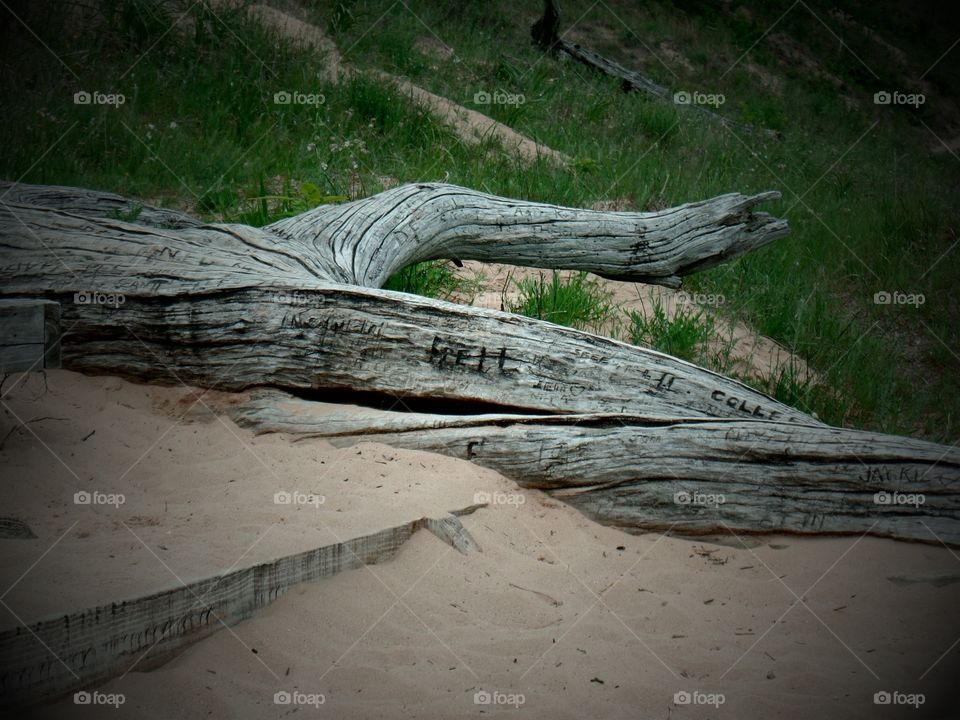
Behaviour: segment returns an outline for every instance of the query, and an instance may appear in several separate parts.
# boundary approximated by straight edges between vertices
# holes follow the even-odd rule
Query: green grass
[[[524,278],[515,283],[520,294],[519,300],[508,304],[508,311],[565,326],[581,329],[598,329],[610,318],[613,312],[610,293],[584,272],[574,273],[564,280],[559,272],[552,271],[548,280],[542,272],[536,277]]]
[[[317,23],[330,28],[351,65],[403,74],[426,89],[486,113],[576,159],[569,168],[543,163],[525,166],[490,142],[466,146],[434,118],[377,80],[359,75],[339,87],[321,79],[322,54],[292,47],[235,12],[192,6],[180,20],[147,0],[109,0],[84,23],[66,13],[44,13],[25,1],[11,4],[44,44],[12,20],[0,24],[8,65],[1,78],[3,148],[0,175],[29,182],[88,186],[179,207],[208,218],[261,225],[325,202],[375,193],[394,182],[441,179],[505,196],[576,206],[622,197],[640,209],[662,208],[727,192],[781,191],[783,198],[761,209],[789,220],[791,236],[736,261],[687,279],[691,289],[725,295],[724,315],[742,320],[801,356],[820,379],[816,390],[794,377],[766,379],[765,386],[831,422],[942,439],[960,437],[960,307],[956,301],[958,240],[960,165],[950,154],[932,155],[927,148],[946,124],[943,109],[956,102],[960,65],[947,59],[930,69],[931,100],[918,110],[872,104],[877,89],[911,90],[911,79],[929,69],[954,40],[944,27],[916,31],[925,20],[917,7],[891,11],[891,2],[812,0],[789,11],[789,0],[751,3],[732,11],[702,0],[600,3],[572,0],[563,4],[563,24],[577,20],[577,38],[672,88],[725,94],[722,115],[781,131],[780,139],[728,130],[684,108],[621,92],[617,84],[572,63],[545,58],[528,42],[528,25],[505,0],[463,3],[317,0],[307,7]],[[532,289],[530,313],[553,313],[552,320],[591,315],[586,300],[549,307],[553,281]],[[916,69],[902,68],[891,53],[830,12],[835,5],[902,48]],[[771,35],[791,38],[820,63],[816,73],[784,58]],[[446,292],[434,269],[424,267],[397,281],[426,294]],[[874,305],[873,295],[880,290],[922,293],[927,301],[919,307]],[[127,100],[117,108],[72,103],[77,90],[123,93]],[[524,104],[474,106],[474,93],[499,91],[525,95]],[[645,49],[664,43],[684,55],[688,62],[640,62]],[[440,60],[415,50],[417,39],[436,37],[455,51],[452,59]],[[323,95],[322,105],[275,104],[273,94],[283,91]],[[758,71],[776,79],[775,87],[764,86]],[[763,34],[782,15],[774,33]]]
[[[660,351],[691,362],[709,364],[709,343],[716,335],[715,323],[712,317],[702,310],[692,310],[680,305],[670,318],[658,296],[653,301],[650,314],[646,315],[632,311],[628,312],[629,319],[628,334],[630,341],[634,344]]]
[[[466,283],[455,275],[449,266],[448,261],[428,261],[403,268],[389,278],[383,287],[386,289],[429,297],[447,299],[456,292],[465,289]]]

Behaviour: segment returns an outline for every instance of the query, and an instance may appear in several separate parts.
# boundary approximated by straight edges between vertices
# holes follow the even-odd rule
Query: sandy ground
[[[633,536],[595,524],[574,510],[466,462],[365,443],[338,451],[319,439],[290,444],[285,436],[255,437],[212,412],[239,400],[235,395],[197,393],[185,388],[160,388],[54,370],[14,387],[6,380],[2,423],[3,513],[28,522],[36,540],[0,540],[0,628],[248,564],[409,519],[469,505],[477,492],[501,493],[500,501],[462,519],[483,551],[464,556],[427,532],[417,532],[392,560],[293,588],[259,615],[190,646],[165,665],[146,672],[139,668],[89,691],[123,695],[119,708],[75,705],[72,696],[31,709],[32,717],[231,718],[321,717],[352,718],[429,718],[484,717],[519,712],[530,718],[946,718],[960,715],[957,691],[960,557],[945,548],[866,538],[729,537],[718,543],[652,534]],[[323,493],[324,505],[297,509],[271,502],[277,488]],[[91,489],[126,495],[120,507],[74,506],[73,492]],[[921,706],[876,706],[873,694],[884,691],[925,700]],[[276,704],[276,694],[287,692],[292,703]]]

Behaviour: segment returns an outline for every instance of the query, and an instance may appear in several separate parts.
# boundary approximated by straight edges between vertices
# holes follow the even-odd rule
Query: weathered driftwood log
[[[469,533],[458,519],[482,506],[474,505],[439,518],[424,518],[299,553],[132,598],[116,598],[110,603],[32,622],[26,627],[18,627],[0,632],[0,706],[32,703],[99,682],[129,671],[133,665],[141,672],[164,662],[175,653],[220,629],[237,623],[256,614],[296,584],[314,582],[340,572],[389,560],[419,527],[426,528],[463,553],[479,549]]]
[[[181,381],[228,390],[264,384],[293,389],[339,388],[491,403],[540,412],[618,412],[716,417],[765,417],[813,423],[812,419],[742,384],[663,354],[528,318],[359,286],[375,286],[405,263],[446,254],[566,267],[586,264],[608,272],[668,278],[746,251],[785,233],[785,224],[749,209],[763,197],[728,196],[655,214],[597,213],[497,198],[450,186],[424,185],[398,188],[365,201],[313,210],[262,230],[239,225],[205,225],[165,229],[22,204],[0,205],[1,294],[49,297],[63,302],[63,367],[85,371],[110,372],[151,380]],[[43,191],[37,201],[48,201],[52,193]]]
[[[628,213],[576,209],[499,197],[452,185],[421,184],[404,186],[342,206],[322,206],[265,228],[289,242],[285,244],[305,258],[331,256],[342,272],[328,279],[368,287],[380,287],[394,272],[407,265],[426,260],[451,257],[524,266],[588,271],[604,277],[678,287],[683,276],[726,262],[788,234],[786,222],[752,210],[758,203],[781,197],[774,191],[751,196],[730,194],[653,213]]]
[[[5,205],[4,224],[9,228],[36,223],[53,232],[77,232],[77,224],[57,227],[67,216],[50,217],[44,222],[26,206],[40,206],[104,222],[87,229],[90,234],[105,237],[122,229],[125,221],[160,229],[178,228],[182,231],[152,234],[154,244],[181,238],[193,252],[217,235],[211,228],[223,228],[220,234],[236,230],[247,245],[243,253],[284,255],[300,265],[301,279],[324,280],[378,288],[398,269],[425,260],[454,257],[466,260],[492,261],[531,267],[582,270],[610,278],[678,287],[683,276],[726,262],[787,235],[787,222],[753,210],[756,204],[781,197],[776,191],[749,196],[733,193],[652,213],[609,212],[570,208],[494,196],[466,188],[442,184],[409,184],[347,204],[322,206],[258,230],[236,225],[211,226],[173,212],[139,204],[110,194],[72,188],[25,185],[0,185],[0,197]],[[290,281],[298,279],[285,262],[283,271]],[[159,253],[150,262],[165,260]],[[208,264],[216,266],[218,258],[214,256]]]
[[[323,437],[338,445],[363,441],[378,442],[400,448],[426,450],[466,459],[502,473],[524,487],[543,490],[603,523],[635,531],[672,530],[685,534],[736,532],[851,533],[960,545],[960,450],[914,439],[846,429],[771,421],[641,417],[622,414],[582,414],[561,416],[477,415],[470,416],[378,411],[348,412],[274,391],[262,391],[231,412],[236,422],[260,432],[286,432],[302,438]]]
[[[682,273],[705,267],[783,234],[786,226],[749,208],[764,197],[727,196],[654,214],[596,213],[493,197],[447,185],[412,185],[344,206],[319,208],[261,229],[237,225],[186,225],[171,230],[97,216],[100,198],[70,201],[77,213],[13,202],[0,207],[1,294],[40,296],[63,302],[64,367],[227,389],[266,385],[296,390],[347,389],[389,393],[401,405],[407,397],[477,401],[528,412],[586,415],[567,419],[501,417],[491,428],[473,418],[445,428],[410,416],[396,422],[421,425],[396,431],[382,416],[374,437],[476,458],[484,446],[486,461],[510,476],[538,483],[607,522],[625,526],[714,532],[723,527],[756,531],[874,532],[896,537],[927,539],[921,530],[956,541],[956,460],[954,451],[900,438],[844,434],[737,382],[660,353],[527,318],[371,288],[404,264],[446,255],[600,271],[608,275],[674,281]],[[737,498],[717,520],[696,503],[664,502],[680,490]],[[878,502],[873,515],[867,499],[880,492],[932,496],[920,522],[894,494],[889,508]],[[60,190],[35,193],[33,202],[59,202]],[[769,422],[696,422],[695,417]],[[29,189],[19,188],[21,200],[31,199]]]

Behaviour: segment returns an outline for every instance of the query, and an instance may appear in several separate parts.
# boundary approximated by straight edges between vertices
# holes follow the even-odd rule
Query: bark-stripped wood
[[[426,260],[451,257],[524,266],[588,271],[604,277],[679,287],[681,277],[733,259],[788,234],[786,222],[752,210],[758,203],[780,198],[779,192],[767,192],[752,196],[730,194],[653,213],[636,213],[583,210],[499,197],[456,186],[437,184],[405,185],[369,198],[339,206],[322,206],[265,228],[285,240],[305,258],[333,256],[335,264],[347,272],[329,279],[369,287],[380,287],[394,272],[407,265]]]
[[[608,523],[639,528],[677,527],[689,532],[715,532],[724,526],[753,531],[875,532],[895,537],[927,539],[916,518],[900,505],[870,507],[866,498],[878,492],[922,492],[934,498],[923,510],[931,532],[956,541],[956,464],[951,450],[910,440],[836,431],[735,381],[663,354],[528,318],[375,289],[395,269],[418,260],[447,256],[595,270],[611,276],[653,278],[664,284],[783,235],[785,224],[751,209],[769,194],[748,198],[734,194],[653,214],[599,213],[494,197],[450,185],[408,185],[349,205],[319,208],[260,230],[238,225],[190,225],[170,230],[20,203],[0,207],[3,293],[41,296],[63,302],[65,367],[233,390],[265,385],[295,390],[350,389],[392,394],[400,408],[408,397],[482,402],[530,412],[584,417],[455,421],[430,418],[377,419],[364,436],[478,459],[515,478],[537,483]],[[693,491],[708,490],[738,498],[718,516],[663,501],[679,491],[681,480]],[[116,294],[113,306],[74,300],[73,295],[88,290]],[[17,188],[22,200],[57,203],[63,193]]]
[[[201,221],[174,210],[161,208],[109,193],[74,187],[37,185],[0,181],[0,202],[7,204],[23,204],[54,208],[88,217],[126,219],[145,225],[162,228],[182,228],[203,225]]]
[[[346,278],[374,286],[407,262],[451,253],[464,258],[486,258],[569,267],[578,265],[577,251],[588,257],[581,263],[609,273],[662,273],[661,279],[716,263],[784,234],[784,222],[750,211],[753,204],[768,196],[726,196],[654,214],[598,213],[503,199],[445,185],[410,185],[356,203],[320,208],[261,230],[239,225],[208,225],[163,229],[27,205],[0,205],[0,294],[38,295],[62,302],[63,367],[233,390],[264,384],[293,389],[339,388],[500,404],[540,412],[620,412],[717,417],[765,417],[813,423],[812,419],[740,383],[663,354],[586,333],[514,315],[335,282]],[[639,261],[630,243],[646,246],[644,261]],[[495,228],[498,212],[504,219],[502,233]]]
[[[425,260],[456,257],[462,260],[494,261],[524,266],[589,271],[608,278],[678,286],[681,277],[726,262],[787,235],[787,222],[753,210],[757,204],[781,197],[776,191],[749,196],[734,193],[651,213],[616,212],[569,208],[495,196],[452,185],[424,183],[404,185],[351,203],[322,206],[258,230],[236,225],[219,226],[181,223],[178,231],[162,230],[174,221],[162,210],[79,189],[75,199],[66,188],[17,185],[3,202],[3,238],[38,225],[50,234],[78,231],[77,223],[70,224],[70,215],[98,220],[96,225],[80,224],[91,235],[107,240],[122,233],[126,224],[115,216],[141,208],[134,222],[158,229],[147,237],[157,244],[168,243],[212,254],[207,263],[217,268],[219,247],[227,231],[238,232],[249,246],[240,249],[254,261],[281,254],[303,265],[297,273],[284,262],[289,281],[317,279],[378,288],[399,268]],[[26,206],[38,206],[65,211],[54,216]],[[160,247],[150,263],[165,260]]]
[[[417,529],[424,527],[464,553],[478,548],[457,517],[474,512],[479,504],[437,518],[424,518],[345,541],[324,546],[139,597],[116,601],[64,615],[32,621],[26,626],[0,632],[0,705],[27,704],[93,684],[135,667],[142,671],[161,663],[176,652],[226,626],[231,626],[256,614],[296,584],[315,581],[368,564],[389,560]]]
[[[339,445],[363,441],[378,442],[400,448],[426,450],[469,460],[502,473],[523,487],[544,490],[603,523],[637,531],[673,529],[686,535],[724,532],[866,533],[883,537],[960,545],[960,449],[914,439],[846,429],[768,421],[638,417],[621,414],[584,414],[560,416],[527,416],[500,414],[466,416],[376,411],[330,412],[329,406],[266,390],[233,411],[234,420],[259,432],[285,432],[300,437],[324,437]]]

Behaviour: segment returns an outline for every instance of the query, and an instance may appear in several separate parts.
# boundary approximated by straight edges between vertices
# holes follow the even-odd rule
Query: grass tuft
[[[669,318],[660,298],[654,297],[649,317],[632,310],[628,314],[629,319],[628,336],[633,344],[656,350],[692,362],[703,362],[708,356],[708,344],[716,335],[714,319],[702,310],[692,311],[682,306]]]
[[[561,325],[582,329],[598,329],[613,315],[612,294],[585,272],[574,273],[564,280],[559,272],[553,270],[549,280],[545,279],[545,274],[541,272],[538,276],[519,280],[516,285],[521,297],[516,301],[509,304],[508,311]]]

